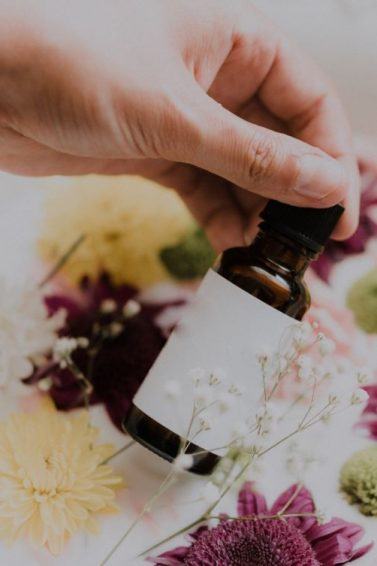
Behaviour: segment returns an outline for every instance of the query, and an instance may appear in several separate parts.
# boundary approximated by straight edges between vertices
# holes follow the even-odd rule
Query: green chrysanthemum
[[[372,446],[354,454],[342,467],[340,475],[340,482],[341,488],[347,495],[351,503],[358,504],[360,510],[364,515],[373,516],[377,516],[377,446]]]
[[[197,278],[203,276],[212,264],[215,258],[215,253],[204,233],[202,229],[195,229],[181,240],[177,245],[164,248],[160,253],[161,261],[172,276],[179,280],[188,280]]]
[[[353,312],[357,323],[366,333],[377,333],[377,270],[373,270],[356,282],[351,288],[347,297],[347,305]]]

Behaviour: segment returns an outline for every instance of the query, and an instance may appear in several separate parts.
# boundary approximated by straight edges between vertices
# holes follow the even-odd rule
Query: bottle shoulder
[[[261,258],[253,254],[246,248],[236,248],[223,254],[216,267],[218,273],[237,286],[276,309],[296,319],[301,319],[310,305],[310,297],[308,289],[301,277],[296,277],[290,271],[272,264],[265,258]]]

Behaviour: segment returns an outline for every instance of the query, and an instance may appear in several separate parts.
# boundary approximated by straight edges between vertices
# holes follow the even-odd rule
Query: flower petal
[[[263,495],[253,491],[253,482],[246,482],[239,493],[237,507],[237,512],[239,516],[244,516],[266,514],[268,511],[267,502]]]

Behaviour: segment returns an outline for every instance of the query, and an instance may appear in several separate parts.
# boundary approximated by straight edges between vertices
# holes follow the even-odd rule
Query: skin
[[[300,206],[325,207],[343,201],[347,209],[333,236],[339,238],[348,237],[356,227],[358,214],[359,182],[349,126],[339,99],[330,83],[307,57],[246,0],[107,0],[103,2],[87,0],[0,0],[0,168],[17,174],[34,175],[72,175],[92,173],[112,174],[137,173],[153,179],[179,192],[218,250],[242,244],[253,236],[259,211],[268,197]]]

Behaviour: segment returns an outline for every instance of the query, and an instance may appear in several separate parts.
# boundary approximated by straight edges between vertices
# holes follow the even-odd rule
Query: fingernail
[[[331,193],[335,193],[337,189],[344,186],[344,181],[345,175],[343,167],[334,159],[313,155],[303,155],[299,160],[300,173],[294,191],[307,198],[318,200],[322,200]]]

